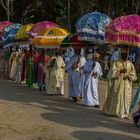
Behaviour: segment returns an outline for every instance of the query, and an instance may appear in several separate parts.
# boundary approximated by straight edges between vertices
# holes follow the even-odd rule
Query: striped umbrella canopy
[[[2,39],[3,48],[5,48],[9,46],[13,45],[13,44],[15,40],[16,33],[17,33],[19,29],[22,25],[18,23],[14,24],[12,24],[8,26],[5,28],[4,29]]]
[[[66,30],[62,28],[48,28],[50,29],[46,29],[42,31],[42,32],[38,34],[39,35],[35,37],[32,41],[33,44],[37,46],[35,47],[44,48],[58,48],[63,40],[68,34],[69,36],[69,32]]]
[[[78,40],[78,34],[76,33],[74,34],[69,35],[65,38],[64,39],[62,42],[60,47],[63,48],[67,48],[71,47],[76,49],[77,48],[87,48],[88,47],[88,43],[87,42]]]
[[[106,41],[110,43],[115,45],[119,44],[130,45],[140,47],[140,16],[136,15],[129,15],[127,16],[122,16],[115,19],[106,27],[105,36]]]
[[[17,41],[29,41],[29,36],[28,32],[30,31],[33,26],[33,24],[29,24],[25,25],[21,26],[21,27],[16,34],[15,39]]]
[[[76,30],[79,35],[78,39],[81,40],[90,41],[98,43],[104,43],[105,41],[105,37],[104,39],[105,33],[105,27],[111,22],[111,18],[104,14],[97,12],[91,12],[93,13],[89,13],[81,17],[78,21],[76,25]]]
[[[56,27],[59,27],[59,25],[57,25],[57,24],[50,21],[41,21],[43,22],[39,22],[35,24],[34,25],[30,31],[29,32],[29,36],[30,34],[31,38],[33,38],[39,34],[37,33],[39,33],[45,29]]]
[[[0,38],[1,40],[4,28],[12,24],[14,24],[8,21],[3,21],[1,22],[0,23]]]

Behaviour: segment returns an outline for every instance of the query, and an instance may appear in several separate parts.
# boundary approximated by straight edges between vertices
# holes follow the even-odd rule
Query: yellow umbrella
[[[15,40],[23,41],[28,40],[29,40],[29,36],[28,33],[33,26],[33,24],[26,24],[28,25],[24,25],[20,28],[16,34]]]
[[[46,29],[39,33],[38,36],[35,37],[32,41],[33,44],[37,46],[35,47],[44,48],[58,48],[65,37],[69,35],[70,33],[66,30],[65,29],[56,27],[57,28],[52,28]]]

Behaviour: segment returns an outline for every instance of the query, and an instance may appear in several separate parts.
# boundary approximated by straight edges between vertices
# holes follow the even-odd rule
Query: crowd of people
[[[1,47],[0,52],[0,74],[1,78],[5,78],[18,82],[16,83],[26,84],[31,88],[36,82],[40,91],[45,91],[46,95],[58,95],[62,96],[65,94],[64,91],[65,82],[64,80],[65,72],[69,73],[68,74],[68,94],[69,98],[76,102],[82,102],[86,106],[92,106],[96,108],[100,108],[99,96],[98,91],[98,83],[99,79],[103,74],[104,69],[108,68],[107,80],[109,81],[108,84],[107,97],[102,110],[105,114],[122,118],[128,118],[131,103],[132,95],[132,82],[137,79],[135,68],[132,62],[128,60],[127,53],[129,48],[123,48],[119,54],[117,49],[115,49],[112,59],[114,61],[108,66],[105,65],[103,71],[99,60],[100,56],[101,55],[91,48],[87,49],[85,53],[81,53],[81,49],[75,49],[72,56],[70,53],[68,61],[65,57],[67,52],[63,53],[60,49],[55,49],[52,54],[48,54],[50,53],[44,49],[40,49],[39,51],[31,46],[27,48],[20,48],[18,47],[8,48],[4,50]],[[140,108],[134,116],[135,123],[140,127]]]

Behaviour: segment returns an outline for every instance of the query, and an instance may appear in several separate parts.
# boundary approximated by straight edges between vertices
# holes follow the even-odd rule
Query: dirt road
[[[45,96],[43,92],[39,92],[37,89],[33,89],[26,86],[20,85],[10,81],[0,79],[0,140],[140,140],[140,129],[136,128],[133,123],[129,120],[123,120],[112,117],[109,117],[105,115],[99,110],[88,107],[85,107],[81,105],[74,104],[73,102],[67,100],[66,97]],[[103,104],[105,97],[106,84],[104,82],[100,82],[100,97],[101,105]]]

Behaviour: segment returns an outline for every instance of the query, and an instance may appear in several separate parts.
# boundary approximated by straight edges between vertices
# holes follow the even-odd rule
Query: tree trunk
[[[7,20],[9,20],[8,7],[8,2],[10,1],[7,0],[3,1],[5,0],[0,0],[0,4],[2,5],[3,9],[5,9],[6,14],[7,16]]]
[[[71,23],[70,18],[71,20],[70,15],[71,17],[70,10],[71,12],[70,5],[70,0],[66,1],[68,2],[68,26],[70,33],[71,31]]]
[[[13,18],[13,6],[14,0],[0,0],[0,3],[5,10],[5,11],[7,15],[7,19],[9,22],[10,18],[11,14]]]
[[[135,14],[137,14],[139,10],[140,2],[140,0],[136,6],[136,9]]]

